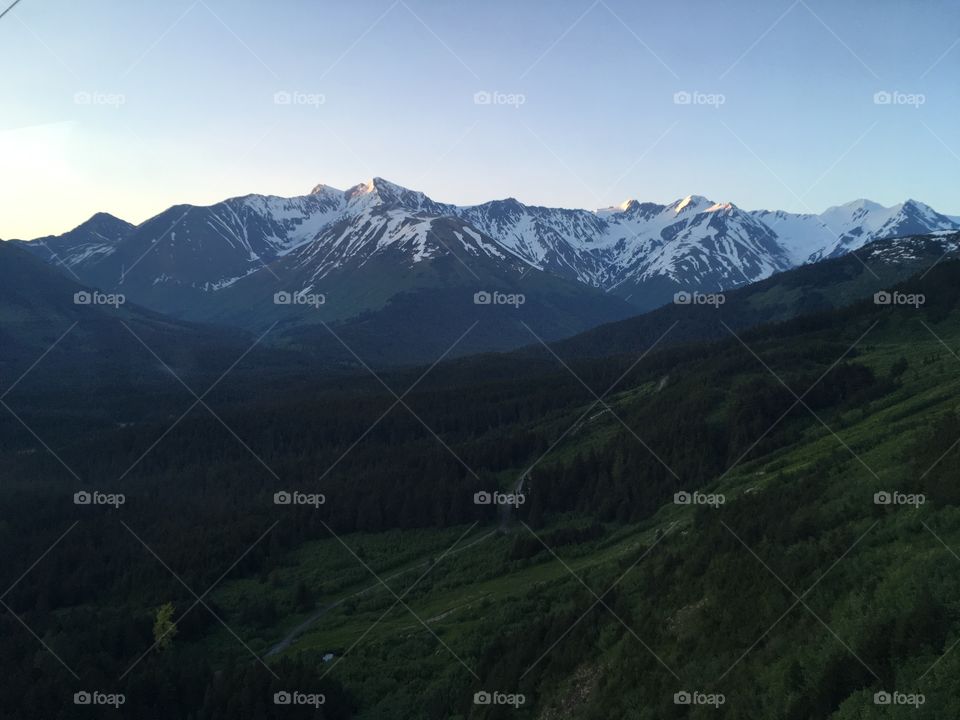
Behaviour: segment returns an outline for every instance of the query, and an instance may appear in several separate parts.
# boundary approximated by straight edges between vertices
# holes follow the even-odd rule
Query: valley
[[[521,693],[524,703],[508,711],[521,717],[681,717],[674,693],[722,693],[724,713],[796,716],[858,717],[884,688],[925,694],[917,716],[951,704],[950,548],[960,542],[949,483],[957,422],[957,263],[949,260],[897,287],[927,298],[922,308],[874,305],[872,297],[794,320],[731,331],[735,302],[710,311],[727,338],[645,348],[650,353],[564,360],[563,342],[551,352],[466,358],[423,371],[395,371],[384,379],[389,387],[415,386],[400,405],[367,373],[335,380],[277,379],[266,394],[243,389],[257,363],[240,368],[208,396],[213,413],[198,411],[166,431],[176,414],[121,428],[91,426],[75,437],[25,389],[8,400],[16,410],[31,396],[30,435],[10,417],[4,426],[6,503],[33,510],[3,518],[4,540],[17,556],[42,552],[25,524],[68,528],[75,511],[48,499],[69,497],[78,478],[115,478],[158,436],[162,442],[122,480],[98,485],[127,495],[124,507],[81,516],[69,546],[59,546],[8,600],[71,667],[82,657],[85,673],[118,678],[145,713],[160,685],[181,675],[232,677],[247,687],[256,713],[271,712],[259,699],[292,681],[327,696],[329,717],[499,717],[507,708],[472,704],[474,692]],[[153,608],[169,600],[181,615],[170,651],[146,654]],[[471,502],[479,488],[510,490],[521,477],[526,500],[504,525],[496,508]],[[284,488],[325,494],[318,509],[276,506],[270,496]],[[74,584],[68,597],[43,589],[70,565],[99,582]],[[875,505],[875,492],[922,493],[927,500],[917,508]],[[185,704],[217,696],[217,687],[180,682]],[[674,503],[677,491],[724,497],[718,506]],[[153,401],[156,408],[186,404],[174,381]],[[41,665],[52,683],[64,670],[48,655]],[[114,637],[110,658],[83,649]],[[30,635],[18,636],[14,658],[32,648]],[[184,590],[211,588],[199,606]],[[30,607],[39,592],[56,612]],[[800,499],[807,493],[820,498],[816,514]]]

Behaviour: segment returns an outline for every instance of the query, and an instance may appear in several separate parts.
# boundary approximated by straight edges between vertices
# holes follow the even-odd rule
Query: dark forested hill
[[[833,259],[800,266],[746,286],[720,294],[723,304],[670,304],[648,313],[598,327],[557,343],[557,350],[567,355],[581,357],[597,357],[641,351],[675,325],[664,341],[666,345],[724,338],[728,334],[718,318],[732,328],[741,329],[841,307],[871,296],[877,291],[924,271],[942,259],[955,257],[960,249],[960,233],[944,233],[936,235],[911,236],[872,242],[856,252]],[[689,292],[684,299],[694,297]]]
[[[925,695],[914,717],[951,717],[956,711],[958,659],[948,652],[958,630],[952,548],[960,545],[955,479],[960,321],[960,262],[946,260],[891,289],[890,305],[869,298],[745,332],[721,324],[711,341],[604,358],[578,358],[559,345],[551,354],[477,356],[427,369],[333,376],[313,370],[257,375],[260,359],[249,356],[198,403],[159,363],[139,371],[159,379],[144,408],[141,380],[118,375],[106,404],[100,389],[55,396],[25,382],[4,400],[13,412],[0,413],[0,540],[13,560],[4,566],[4,683],[0,703],[11,718],[89,717],[70,700],[83,689],[125,693],[124,712],[137,717],[287,717],[272,695],[288,689],[325,694],[322,717],[500,717],[505,708],[474,704],[474,692],[523,693],[516,717],[684,717],[689,709],[674,698],[723,695],[723,712],[732,717],[873,718],[875,692]],[[525,502],[504,514],[475,494],[519,491]],[[119,506],[74,503],[80,491],[124,496]],[[155,648],[156,638],[169,602],[177,632]],[[274,494],[296,491],[323,502],[277,504]],[[40,310],[71,321],[70,308],[50,303]],[[463,534],[462,552],[446,553]]]

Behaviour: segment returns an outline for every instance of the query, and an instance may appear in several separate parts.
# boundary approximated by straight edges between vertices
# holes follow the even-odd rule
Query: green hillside
[[[896,291],[925,296],[922,306],[875,305],[872,300],[734,334],[721,341],[596,361],[488,356],[383,377],[401,403],[374,378],[280,380],[258,390],[226,383],[208,398],[218,417],[197,411],[171,430],[163,419],[115,429],[64,428],[37,411],[37,432],[83,480],[128,495],[123,509],[94,511],[10,595],[7,602],[86,683],[123,687],[138,718],[190,712],[197,718],[289,717],[270,697],[283,688],[326,693],[328,702],[316,717],[402,718],[712,718],[714,706],[675,704],[676,693],[721,704],[724,718],[953,717],[958,711],[960,656],[950,651],[960,636],[960,531],[956,477],[960,372],[960,262],[945,262]],[[67,527],[78,515],[69,498],[77,485],[12,422],[5,426],[4,498],[0,537],[14,557],[36,557],[52,540],[28,529]],[[7,615],[0,622],[12,641],[3,666],[11,674],[4,706],[29,673],[33,706],[19,717],[55,717],[64,669]],[[512,491],[523,477],[524,504],[507,515],[472,501],[476,491]],[[177,632],[166,651],[150,650],[157,609],[169,602],[176,608]],[[276,506],[274,492],[297,489],[326,495],[319,508]],[[523,694],[517,707],[473,703],[477,692]],[[677,492],[702,493],[717,506],[676,504]],[[923,494],[923,505],[875,503],[878,491],[906,501]],[[120,474],[162,433],[162,444],[128,474]],[[924,700],[922,706],[875,705],[877,692],[890,692],[895,703]]]

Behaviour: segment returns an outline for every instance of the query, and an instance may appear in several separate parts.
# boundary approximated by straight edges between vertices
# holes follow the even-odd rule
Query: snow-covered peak
[[[635,199],[629,199],[618,205],[600,209],[595,212],[596,216],[607,219],[615,219],[616,216],[631,217],[639,219],[649,219],[661,213],[665,210],[666,206],[651,202],[641,202]]]
[[[916,215],[932,222],[940,223],[944,217],[952,222],[954,219],[939,213],[925,203],[912,199],[907,199],[901,206],[901,212],[912,213]]]
[[[412,190],[386,180],[380,177],[375,177],[368,181],[354,186],[343,193],[349,208],[352,212],[362,212],[376,207],[399,208],[413,212],[426,212],[438,215],[448,215],[453,206],[436,203],[422,192]]]
[[[690,212],[698,212],[707,208],[715,204],[710,200],[703,196],[697,195],[689,195],[676,201],[668,207],[672,210],[675,215],[685,211]]]
[[[422,193],[416,192],[386,180],[380,177],[373,177],[372,179],[358,184],[348,189],[345,193],[348,199],[365,195],[377,195],[381,200],[389,201],[405,194],[411,194],[422,195]]]
[[[836,210],[844,210],[851,211],[861,210],[874,211],[884,209],[884,206],[874,201],[864,198],[859,198],[848,202],[827,208],[825,212],[830,212]]]
[[[840,205],[831,207],[819,215],[822,222],[835,231],[840,232],[853,225],[871,218],[875,221],[879,214],[889,216],[890,211],[895,208],[886,208],[875,202],[865,199],[859,199]]]
[[[960,228],[955,219],[942,215],[923,203],[912,199],[889,207],[864,198],[831,207],[819,215],[761,211],[751,213],[771,227],[796,263],[813,261],[845,254],[877,240]]]
[[[371,180],[366,182],[360,183],[349,188],[343,193],[348,201],[360,197],[371,194],[375,192],[375,185],[373,180]]]
[[[321,195],[325,196],[336,195],[344,195],[343,191],[322,183],[317,185],[311,190],[310,195]]]
[[[913,199],[888,207],[866,199],[860,199],[846,204],[829,208],[818,217],[835,232],[841,235],[859,227],[858,234],[866,232],[891,231],[898,227],[918,223],[931,225],[930,229],[947,229],[951,222],[946,216],[941,215],[925,204]],[[922,233],[922,228],[917,231]]]
[[[369,186],[373,188],[382,195],[386,194],[391,195],[397,195],[410,192],[414,192],[409,189],[392,182],[388,181],[381,177],[374,177],[369,182]]]

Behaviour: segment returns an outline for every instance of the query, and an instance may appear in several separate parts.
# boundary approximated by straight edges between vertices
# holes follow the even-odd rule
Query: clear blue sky
[[[960,3],[932,0],[626,2],[622,0],[413,0],[325,1],[171,0],[162,3],[55,0],[24,0],[0,20],[0,160],[0,237],[28,237],[67,230],[99,209],[138,222],[176,202],[206,203],[248,192],[300,195],[319,182],[345,188],[377,174],[445,201],[467,204],[511,195],[529,203],[595,208],[633,197],[664,202],[693,193],[744,206],[816,211],[862,196],[889,205],[913,196],[946,213],[960,213],[960,42]],[[474,103],[474,93],[484,91],[523,95],[523,105]],[[922,106],[897,95],[889,105],[873,102],[877,91],[922,95]],[[287,90],[300,102],[323,95],[323,104],[275,104],[274,94]],[[673,102],[677,92],[701,93],[690,105]],[[723,105],[701,104],[709,95],[723,95]]]

